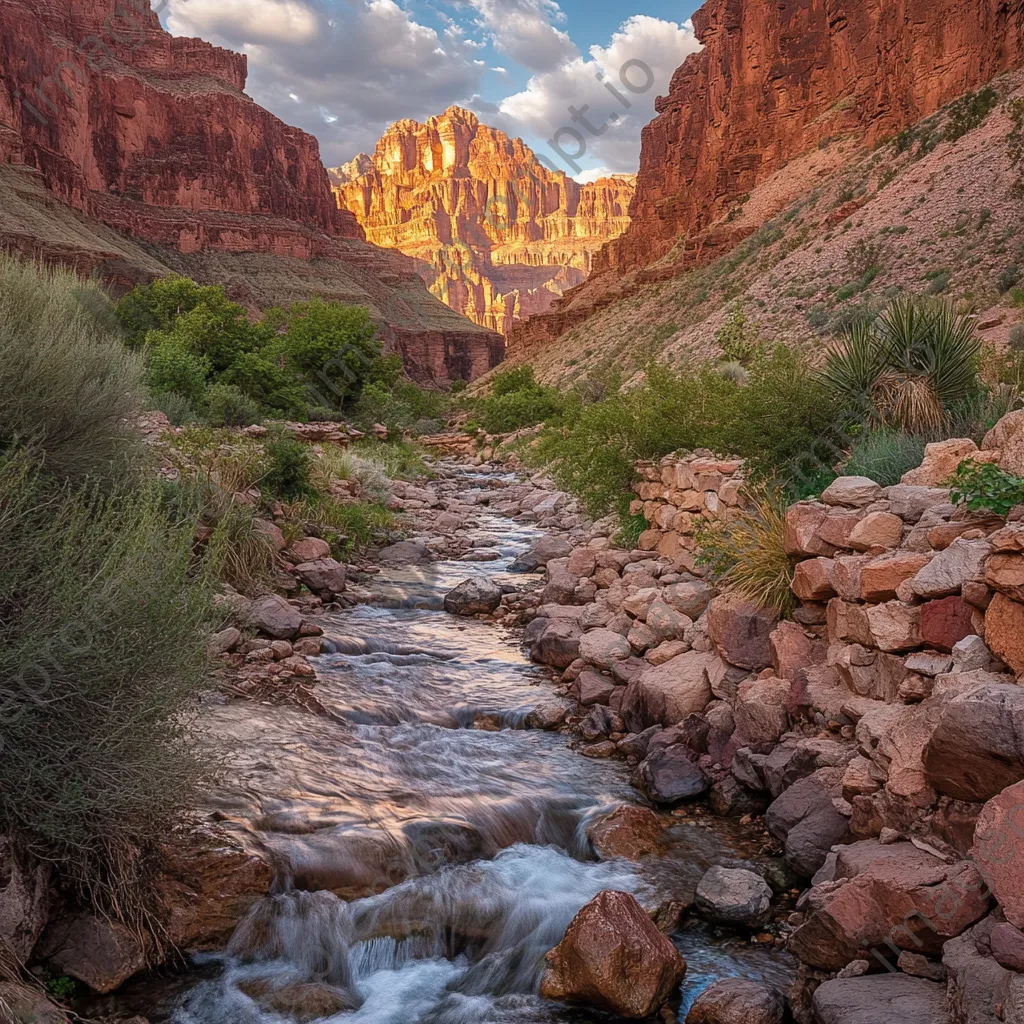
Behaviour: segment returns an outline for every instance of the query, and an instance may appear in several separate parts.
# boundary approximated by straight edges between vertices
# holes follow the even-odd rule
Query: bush
[[[153,410],[163,412],[168,418],[172,426],[181,427],[195,423],[199,420],[199,416],[189,401],[181,395],[171,392],[163,394],[151,395],[149,404]]]
[[[742,309],[737,308],[732,311],[716,334],[716,342],[722,350],[723,361],[727,363],[738,363],[745,368],[761,349],[762,345],[757,326],[749,321]]]
[[[30,448],[47,476],[57,481],[90,479],[107,482],[121,477],[136,461],[143,447],[132,422],[144,405],[143,368],[140,358],[126,351],[110,327],[110,305],[104,293],[63,270],[44,270],[0,256],[0,454],[18,444]]]
[[[819,304],[812,307],[808,310],[806,315],[809,325],[816,329],[824,328],[828,323],[830,318],[830,314],[826,306]]]
[[[986,87],[976,92],[968,93],[950,105],[949,113],[942,137],[947,141],[955,141],[982,124],[998,102],[998,94],[990,87]]]
[[[311,495],[313,491],[311,480],[312,456],[308,447],[284,430],[270,436],[265,445],[269,466],[262,479],[263,487],[269,494],[288,501],[292,501]]]
[[[26,457],[9,454],[0,459],[0,676],[7,681],[3,706],[3,755],[0,759],[0,830],[58,869],[64,886],[86,904],[141,928],[151,899],[145,874],[158,844],[166,839],[178,812],[192,807],[204,771],[191,740],[190,714],[204,682],[205,636],[213,591],[207,574],[197,572],[193,551],[195,510],[169,511],[156,484],[136,490],[119,487],[105,498],[90,490],[66,488],[57,492],[31,469]]]
[[[1020,267],[1016,264],[1009,264],[1000,274],[998,280],[998,289],[1000,294],[1004,294],[1016,285],[1021,279],[1022,273]]]
[[[784,551],[785,515],[788,499],[782,490],[776,487],[764,486],[750,494],[750,507],[738,510],[728,521],[716,521],[699,530],[696,539],[698,544],[697,561],[708,570],[708,576],[722,587],[732,590],[758,605],[785,615],[791,612],[797,601],[791,588],[795,563]]]
[[[1017,324],[1010,329],[1008,341],[1009,347],[1015,351],[1020,351],[1024,350],[1024,324]]]
[[[1008,473],[989,463],[979,463],[967,459],[960,464],[949,482],[951,499],[955,504],[963,503],[969,511],[988,511],[1005,517],[1014,506],[1024,503],[1024,479]]]
[[[562,394],[553,388],[536,383],[532,366],[520,366],[497,373],[493,379],[491,395],[478,401],[478,412],[481,425],[487,433],[496,434],[508,433],[558,417],[566,406]]]
[[[381,502],[371,501],[339,502],[329,498],[319,497],[293,503],[286,511],[286,515],[294,521],[302,523],[304,532],[316,532],[325,538],[340,557],[354,549],[362,549],[384,538],[393,525],[394,516]]]
[[[177,395],[195,408],[201,404],[206,391],[209,363],[204,357],[196,356],[183,345],[174,340],[167,339],[149,352],[145,376],[146,384],[154,397],[170,394]]]
[[[260,423],[263,417],[259,404],[235,386],[227,384],[214,384],[207,387],[204,394],[204,403],[208,422],[213,426],[231,426],[242,427]]]
[[[867,430],[855,444],[842,470],[844,474],[865,476],[884,486],[898,484],[904,473],[921,465],[928,438],[886,428]]]
[[[276,553],[270,537],[256,528],[256,511],[251,507],[230,502],[215,523],[207,552],[211,570],[221,580],[247,596],[255,596],[270,590],[276,559]]]

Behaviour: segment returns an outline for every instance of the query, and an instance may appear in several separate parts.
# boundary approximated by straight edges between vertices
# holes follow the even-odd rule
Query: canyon
[[[418,270],[434,295],[478,324],[507,335],[514,322],[544,311],[568,289],[582,283],[592,269],[594,256],[604,244],[627,229],[635,176],[618,174],[581,185],[561,172],[548,170],[522,141],[480,123],[474,113],[455,106],[421,124],[409,119],[394,123],[379,140],[372,157],[364,153],[330,172],[339,207],[361,225],[370,243],[399,250],[418,261]]]
[[[959,0],[850,3],[846,0],[743,0],[711,0],[694,13],[693,25],[703,47],[676,71],[667,95],[657,100],[657,117],[644,129],[640,166],[629,228],[597,254],[589,281],[560,299],[548,314],[517,325],[508,339],[511,359],[534,358],[598,314],[609,320],[619,313],[619,330],[629,301],[643,286],[672,280],[722,258],[778,215],[799,202],[805,206],[828,179],[942,109],[944,105],[1018,65],[1024,52],[1024,9],[1021,4],[987,0]],[[845,194],[829,223],[820,226],[823,236],[864,204]]]
[[[39,5],[10,0],[0,7],[0,185],[7,199],[0,225],[0,246],[33,258],[67,263],[122,289],[171,271],[227,286],[232,295],[253,309],[316,296],[365,305],[378,323],[383,342],[402,355],[411,375],[426,381],[474,377],[498,363],[503,355],[502,338],[461,318],[426,292],[411,260],[368,244],[354,217],[337,207],[315,138],[287,125],[245,95],[247,57],[196,39],[171,37],[146,1],[47,0]]]

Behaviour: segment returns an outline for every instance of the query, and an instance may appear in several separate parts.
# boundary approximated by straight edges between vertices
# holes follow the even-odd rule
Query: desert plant
[[[843,474],[865,476],[884,486],[897,485],[905,472],[918,467],[922,463],[927,438],[884,427],[866,430],[856,442],[843,468]]]
[[[734,591],[760,606],[786,615],[795,607],[796,599],[791,588],[795,562],[784,550],[785,515],[788,499],[781,488],[767,483],[748,491],[748,504],[725,521],[716,521],[699,530],[696,537],[698,546],[697,559],[707,570],[709,577],[725,588]]]
[[[980,90],[966,94],[951,104],[943,135],[945,141],[954,141],[981,125],[998,102],[998,94],[990,86]]]
[[[109,326],[110,318],[96,312],[111,308],[101,289],[84,283],[69,271],[43,269],[0,255],[0,453],[16,445],[31,448],[45,475],[57,481],[116,480],[139,460],[141,439],[131,423],[144,404],[141,359],[126,350]]]
[[[270,495],[290,501],[309,495],[313,492],[311,480],[312,458],[309,448],[286,431],[278,431],[268,437],[265,446],[268,459],[268,467],[263,477],[263,486]]]
[[[354,480],[359,483],[363,494],[375,501],[387,502],[392,492],[392,482],[383,463],[372,457],[364,457],[353,451],[327,446],[314,462],[311,475],[311,480],[315,488],[323,494],[329,494],[332,480]]]
[[[864,409],[875,424],[892,424],[914,434],[939,428],[950,411],[980,389],[978,373],[981,348],[970,319],[959,315],[952,304],[902,297],[894,301],[873,323],[855,324],[829,354],[823,374],[824,382],[849,405]]]
[[[991,463],[979,463],[969,459],[961,463],[949,481],[951,501],[961,503],[970,511],[988,511],[1004,517],[1014,507],[1024,503],[1024,479],[1008,473]]]
[[[721,328],[717,331],[715,339],[722,351],[722,358],[725,363],[736,363],[745,368],[763,347],[756,324],[751,322],[741,308],[735,308],[730,312]]]
[[[276,560],[276,553],[269,535],[257,529],[255,509],[231,501],[218,517],[208,544],[207,558],[217,578],[229,584],[241,593],[252,596],[269,591]]]
[[[257,402],[233,385],[218,383],[206,387],[203,397],[207,421],[214,426],[233,426],[242,427],[260,423],[263,418],[262,410]]]
[[[1021,280],[1022,272],[1018,264],[1012,263],[1006,266],[1001,272],[998,279],[998,289],[1001,294],[1005,294]]]

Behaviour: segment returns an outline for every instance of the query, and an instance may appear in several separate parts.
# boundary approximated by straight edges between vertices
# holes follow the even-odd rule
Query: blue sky
[[[422,120],[454,103],[473,109],[484,122],[524,139],[551,164],[581,179],[637,169],[641,128],[654,116],[654,97],[665,92],[673,70],[698,47],[688,20],[696,4],[649,0],[405,0],[171,0],[166,25],[177,35],[195,35],[248,54],[250,71],[248,93],[283,119],[317,135],[329,167],[371,150],[388,123],[406,117]]]

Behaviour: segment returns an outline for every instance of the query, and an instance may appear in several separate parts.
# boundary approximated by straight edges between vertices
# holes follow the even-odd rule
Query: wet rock
[[[656,814],[648,809],[625,803],[600,819],[588,829],[587,834],[599,858],[603,860],[619,857],[634,861],[658,851],[658,839],[662,831],[662,825]]]
[[[988,912],[989,903],[979,871],[968,861],[949,864],[906,841],[883,845],[871,839],[842,848],[837,855],[834,880],[811,889],[802,908],[806,919],[791,936],[790,948],[803,962],[822,970],[837,971],[852,960],[871,957],[871,949],[940,953],[944,942],[969,927]]]
[[[621,713],[627,728],[638,733],[652,725],[674,725],[691,714],[703,711],[713,696],[706,671],[714,656],[691,651],[680,655],[659,666],[648,666],[642,662],[643,670],[628,686],[622,702]]]
[[[468,616],[493,613],[500,605],[503,591],[496,583],[484,576],[465,580],[446,595],[443,602],[445,611],[455,615]]]
[[[608,740],[602,740],[602,741],[586,745],[580,748],[579,752],[584,756],[593,759],[603,759],[611,757],[615,755],[617,751],[615,742]]]
[[[959,800],[978,802],[987,800],[1024,777],[1024,688],[1013,685],[981,685],[954,698],[942,709],[937,724],[924,749],[923,763],[928,785]]]
[[[292,639],[298,636],[302,622],[300,612],[279,595],[267,595],[256,600],[250,605],[247,616],[249,625],[260,632],[275,639]]]
[[[567,668],[579,655],[579,648],[582,631],[576,623],[565,620],[549,620],[531,645],[531,658],[535,661],[558,668]]]
[[[540,991],[544,998],[587,1004],[633,1020],[650,1016],[675,993],[685,973],[685,961],[669,940],[662,934],[632,896],[621,892],[607,890],[600,893],[575,916],[561,942],[547,954],[547,967],[541,980]]]
[[[316,560],[300,563],[293,570],[298,579],[314,593],[326,598],[332,597],[345,591],[346,583],[346,571],[344,566],[332,558],[327,557]]]
[[[112,992],[146,965],[146,951],[137,936],[122,924],[89,914],[79,914],[57,920],[48,927],[37,948],[37,955],[47,960],[56,974],[66,974],[84,983],[96,993]]]
[[[849,840],[849,820],[836,809],[834,799],[841,796],[843,768],[822,768],[796,783],[780,795],[769,807],[765,815],[765,824],[771,834],[785,844],[785,859],[793,870],[806,877],[811,877],[823,864],[832,846]]]
[[[579,657],[601,669],[610,670],[614,663],[627,660],[632,653],[629,643],[621,634],[608,629],[596,629],[583,634],[579,642]]]
[[[568,707],[562,704],[551,701],[546,701],[535,706],[527,715],[526,723],[530,729],[553,730],[558,728],[564,721],[568,713]]]
[[[813,1005],[816,1024],[881,1024],[888,1022],[903,1024],[952,1024],[944,1008],[945,988],[936,983],[898,973],[886,975],[871,975],[826,981],[814,992]]]
[[[724,659],[733,665],[749,669],[760,669],[768,666],[773,662],[769,638],[778,622],[778,614],[758,607],[735,594],[727,593],[713,598],[708,609],[708,635]]]
[[[713,814],[720,817],[737,817],[745,815],[758,815],[763,813],[769,802],[763,794],[752,791],[742,784],[732,775],[725,775],[715,781],[709,793],[709,805]]]
[[[784,1012],[784,1001],[780,993],[762,983],[739,978],[725,978],[714,982],[699,995],[685,1019],[685,1024],[782,1024]]]
[[[694,760],[694,755],[682,743],[671,746],[652,749],[634,772],[631,782],[653,802],[660,805],[672,805],[701,795],[710,788],[710,780]]]
[[[766,922],[770,914],[772,890],[760,875],[744,869],[731,869],[716,865],[708,870],[697,885],[695,899],[696,907],[703,917],[715,923],[757,928]]]

